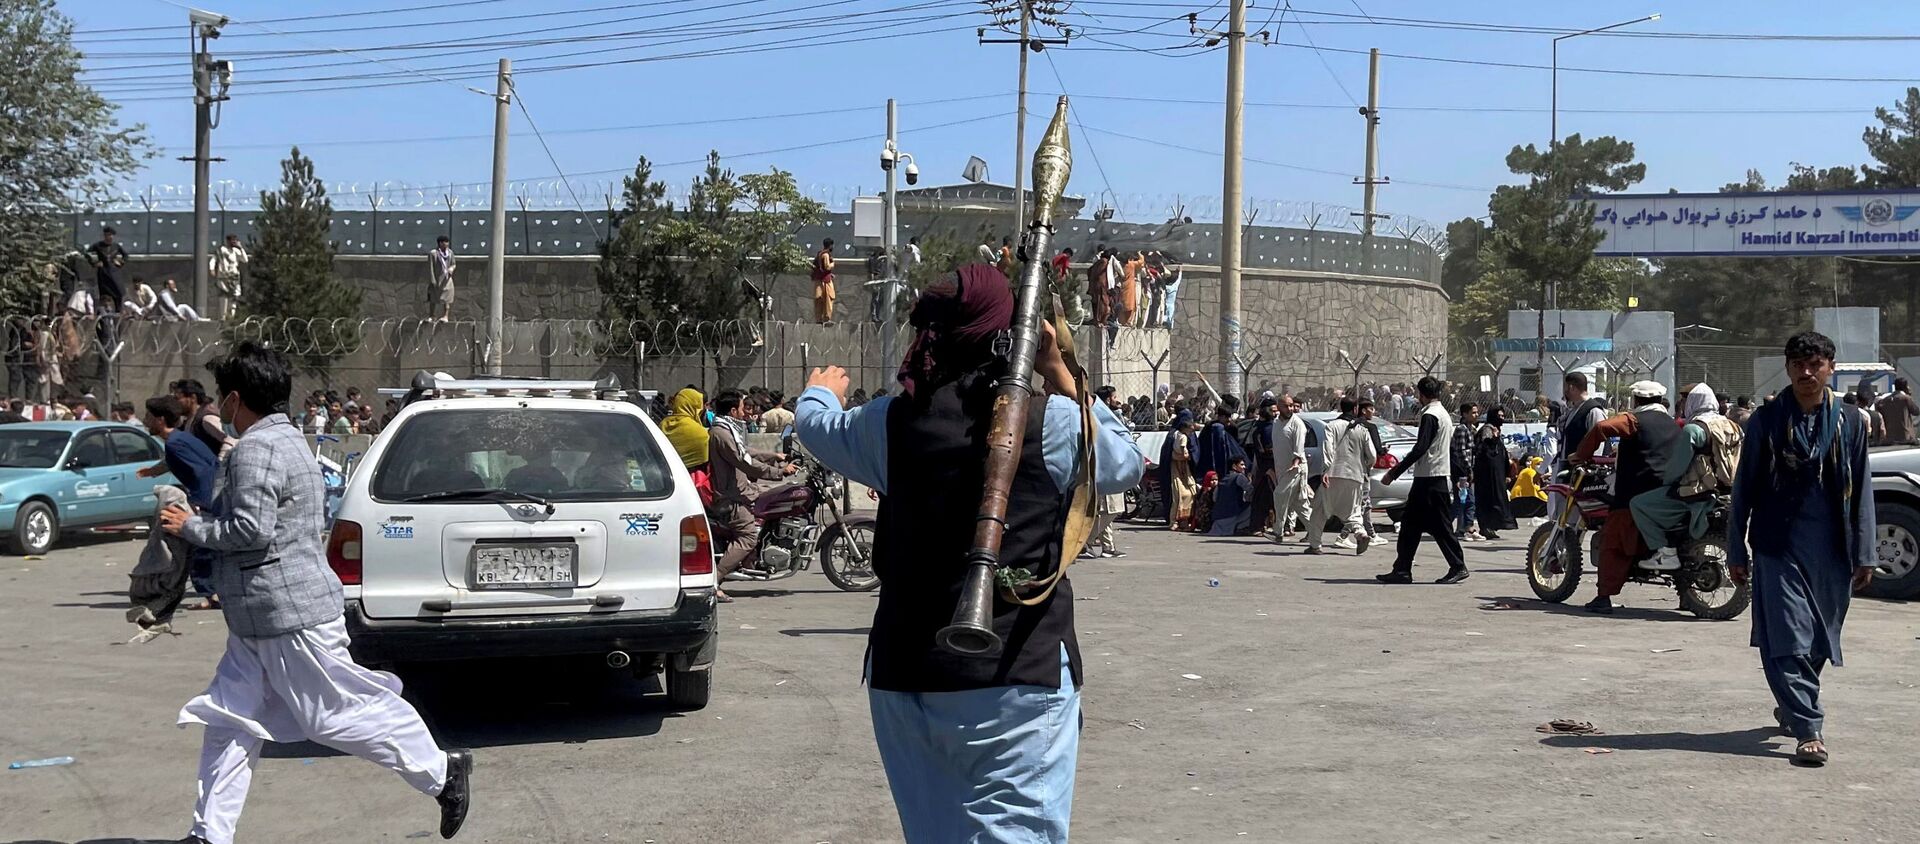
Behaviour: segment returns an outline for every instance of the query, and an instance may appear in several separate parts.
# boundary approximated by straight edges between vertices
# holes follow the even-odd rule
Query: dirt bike
[[[872,517],[843,514],[832,494],[839,477],[818,462],[789,450],[805,480],[775,487],[757,496],[749,507],[760,527],[757,545],[738,570],[728,576],[728,581],[767,581],[785,579],[809,568],[816,553],[824,575],[837,587],[846,591],[870,591],[881,584],[871,565],[876,521]],[[817,518],[818,509],[824,504],[831,519],[824,526]]]
[[[1545,489],[1563,505],[1551,521],[1540,526],[1530,539],[1527,551],[1527,571],[1530,587],[1541,600],[1559,604],[1567,600],[1578,588],[1583,566],[1583,543],[1596,560],[1600,554],[1601,528],[1615,505],[1606,488],[1611,468],[1598,464],[1565,469]],[[1678,568],[1662,569],[1656,553],[1634,561],[1628,573],[1629,581],[1667,586],[1678,590],[1681,608],[1703,619],[1726,620],[1738,617],[1752,601],[1749,583],[1734,583],[1727,569],[1729,498],[1715,494],[1706,532],[1677,546]]]

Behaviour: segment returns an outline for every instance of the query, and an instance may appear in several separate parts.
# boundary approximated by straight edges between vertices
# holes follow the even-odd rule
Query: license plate
[[[542,545],[479,545],[472,550],[471,581],[475,589],[571,588],[577,585],[577,546],[570,544],[546,544]]]

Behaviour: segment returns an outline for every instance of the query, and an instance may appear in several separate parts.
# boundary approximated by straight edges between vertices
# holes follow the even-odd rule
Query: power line
[[[1214,157],[1224,156],[1221,152],[1123,133],[1082,124],[1082,130],[1109,135],[1152,145]],[[1268,160],[1249,156],[1242,156],[1245,161],[1272,167],[1351,179],[1358,178],[1350,173]],[[1491,188],[1435,182],[1396,179],[1394,183],[1482,193],[1491,193]]]
[[[954,5],[950,0],[934,0],[884,9],[849,13],[820,19],[813,12],[828,6],[845,5],[859,0],[835,0],[811,10],[804,17],[765,22],[757,28],[741,28],[737,25],[746,20],[782,13],[786,10],[690,22],[652,29],[552,38],[485,43],[472,41],[437,41],[364,48],[360,52],[394,49],[414,50],[429,48],[418,57],[441,57],[491,51],[495,47],[519,47],[619,40],[696,41],[745,36],[764,32],[829,27],[862,18],[899,12],[909,12]],[[633,45],[541,55],[510,56],[519,60],[555,59],[647,48],[658,44]],[[281,79],[252,80],[251,85],[282,84],[379,77],[375,74]],[[169,77],[141,76],[98,78],[100,83],[132,83],[116,90],[133,90],[142,81]],[[270,71],[354,66],[354,61],[265,68]],[[957,13],[903,19],[881,25],[891,27],[961,16]],[[451,71],[491,67],[490,63],[440,66],[432,70]],[[763,0],[740,0],[728,6]],[[474,44],[481,45],[465,49],[450,49]]]
[[[755,157],[856,143],[871,143],[876,135],[869,133],[857,136],[770,149],[725,154],[722,159],[734,159]],[[920,131],[945,128],[1013,116],[1013,112],[1008,111],[934,124],[915,128]],[[410,190],[435,190],[476,187],[492,184],[485,181],[480,182],[450,183],[420,186],[410,186]],[[625,167],[557,174],[563,178],[572,178],[630,172],[631,166]],[[700,158],[653,164],[657,168],[663,168],[704,164],[708,159],[704,155]],[[332,196],[355,195],[374,191],[345,190],[330,193]]]
[[[1296,15],[1294,23],[1313,50],[1316,57],[1336,86],[1355,108],[1359,107],[1358,101],[1346,87],[1325,56],[1314,43],[1309,32]],[[1291,2],[1285,5],[1286,10],[1291,10]],[[1281,12],[1283,19],[1285,11]]]
[[[507,0],[458,0],[458,2],[446,2],[420,6],[310,15],[290,17],[259,19],[258,23],[283,23],[309,20],[354,17],[365,17],[498,3]],[[75,30],[73,34],[106,34],[128,32],[161,31],[178,29],[178,25],[163,25],[159,26],[133,27],[90,30]],[[661,0],[669,3],[673,0]]]
[[[831,109],[816,109],[808,111],[662,122],[655,123],[553,130],[545,133],[554,135],[586,134],[711,125],[784,119],[808,118],[883,110],[884,106],[865,105]],[[477,134],[340,140],[267,142],[221,146],[224,150],[277,149],[297,145],[303,148],[320,148],[338,146],[385,146],[420,143],[435,143],[492,139],[492,133]],[[928,106],[993,99],[1005,96],[1005,92],[907,102],[901,105]]]
[[[789,50],[886,40],[973,30],[974,26],[958,26],[903,33],[886,33],[854,38],[814,41],[804,38],[690,52],[554,66],[541,66],[515,72],[519,75],[697,58],[781,52]],[[336,85],[311,88],[292,88],[253,92],[250,96],[305,93],[402,87],[423,84],[417,80],[400,80],[365,84]],[[137,98],[117,98],[120,103],[175,101],[184,98],[179,96],[157,96]],[[492,74],[476,73],[453,76],[469,79],[486,78]]]
[[[397,68],[410,74],[422,77],[426,79],[451,85],[483,96],[492,97],[493,94],[430,73],[417,70],[372,56],[364,56],[365,60]],[[174,0],[157,0],[161,2],[190,12],[194,9]],[[328,50],[346,55],[357,55],[351,50],[329,47]],[[287,35],[260,24],[248,24],[276,34]],[[293,36],[288,36],[301,41],[306,40]]]
[[[1682,116],[1853,114],[1870,113],[1877,107],[1870,105],[1854,108],[1839,107],[1777,108],[1562,108],[1557,110],[1563,114],[1667,115]],[[1485,113],[1544,114],[1550,112],[1547,107],[1490,106],[1398,105],[1381,107],[1383,112]],[[1086,99],[1210,106],[1218,109],[1223,104],[1218,100],[1182,98],[1117,95],[1078,94],[1077,98]],[[1255,101],[1249,100],[1243,104],[1248,107],[1348,111],[1353,107],[1334,103]]]
[[[1043,55],[1046,56],[1049,66],[1060,85],[1064,96],[1069,96],[1069,116],[1081,130],[1085,144],[1106,189],[1109,193],[1113,193],[1113,188],[1109,178],[1091,142],[1090,138],[1086,138],[1086,129],[1079,119],[1077,106],[1074,105],[1072,96],[1065,93],[1067,88],[1050,51],[1043,51]]]
[[[438,22],[444,25],[458,26],[514,20],[555,17],[656,6],[685,4],[696,0],[656,0],[656,2],[636,2],[581,9],[547,10],[536,12],[473,18]],[[363,32],[379,32],[418,28],[418,23],[403,23],[291,30],[279,34],[296,35],[333,34]],[[701,9],[691,9],[620,19],[584,23],[535,31],[555,31],[677,15]],[[113,43],[169,41],[177,37],[160,35],[119,38],[99,38],[75,39],[77,43]],[[768,0],[744,0],[709,8],[719,8],[772,1]],[[258,26],[269,21],[251,21],[243,19],[231,19],[231,23]],[[244,38],[268,37],[263,34],[237,33],[227,37]]]
[[[1586,27],[1563,27],[1370,15],[1356,5],[1361,14],[1294,8],[1294,14],[1336,19],[1328,21],[1308,21],[1313,25],[1327,26],[1342,24],[1425,29],[1473,30],[1509,34],[1554,35],[1585,33]],[[1681,40],[1873,42],[1900,42],[1920,40],[1920,35],[1880,34],[1785,34],[1706,32],[1676,32],[1652,30],[1617,30],[1590,34],[1600,37]],[[1164,8],[1163,4],[1117,0],[1079,0],[1084,5],[1100,6]],[[1112,13],[1102,13],[1114,18],[1143,17]]]
[[[547,158],[554,168],[556,174],[577,208],[586,208],[574,191],[570,181],[540,131],[525,103],[524,99],[513,85],[509,76],[507,82],[511,96],[525,118]],[[605,239],[597,223],[590,219],[589,223],[595,234],[596,240]]]

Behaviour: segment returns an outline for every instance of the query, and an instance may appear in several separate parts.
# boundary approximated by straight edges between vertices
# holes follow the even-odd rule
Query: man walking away
[[[221,319],[232,319],[236,314],[238,303],[242,295],[242,267],[251,260],[241,243],[238,235],[229,234],[222,245],[209,257],[209,268],[211,277],[221,295],[221,299],[215,311]]]
[[[162,528],[216,554],[214,573],[229,631],[226,652],[208,689],[182,707],[178,723],[205,725],[198,796],[188,844],[231,844],[262,742],[311,741],[378,763],[439,802],[441,837],[450,838],[459,831],[469,809],[472,754],[439,748],[415,709],[401,697],[399,681],[393,675],[360,667],[348,652],[341,583],[322,559],[324,483],[308,445],[283,413],[291,394],[292,371],[284,355],[255,341],[242,341],[212,366],[222,414],[243,435],[225,462],[213,507],[197,513],[174,507],[159,515]]]
[[[1361,505],[1363,487],[1367,482],[1368,472],[1378,454],[1371,429],[1360,422],[1357,416],[1359,403],[1351,395],[1340,400],[1340,417],[1326,424],[1326,437],[1322,444],[1328,468],[1320,492],[1316,497],[1307,532],[1307,553],[1322,554],[1321,538],[1328,518],[1340,518],[1343,524],[1341,537],[1334,543],[1336,547],[1356,549],[1356,553],[1364,553],[1371,539],[1364,527]]]
[[[454,274],[456,259],[450,248],[450,238],[444,235],[436,238],[436,246],[429,254],[430,282],[429,289],[428,312],[431,318],[441,322],[450,321],[454,295]]]
[[[1920,407],[1911,394],[1908,380],[1903,377],[1894,379],[1892,392],[1878,402],[1877,409],[1883,417],[1886,434],[1885,445],[1909,445],[1915,441],[1916,418],[1920,416]]]
[[[1423,533],[1430,535],[1448,564],[1448,572],[1435,582],[1443,584],[1459,583],[1468,577],[1460,545],[1452,534],[1451,505],[1452,472],[1450,450],[1454,424],[1441,399],[1443,384],[1437,379],[1427,375],[1418,382],[1417,389],[1424,406],[1421,412],[1417,438],[1407,458],[1385,474],[1383,483],[1390,485],[1408,470],[1414,473],[1414,480],[1397,540],[1397,556],[1391,571],[1375,576],[1382,583],[1403,584],[1412,582],[1411,568]]]
[[[1307,426],[1298,413],[1298,406],[1292,394],[1283,394],[1279,401],[1279,414],[1272,429],[1274,459],[1273,494],[1275,516],[1274,541],[1279,542],[1292,535],[1295,519],[1304,524],[1311,516],[1312,491],[1308,484],[1309,465],[1306,448]]]
[[[740,391],[729,389],[721,392],[713,401],[714,423],[709,429],[708,455],[714,496],[709,515],[716,526],[724,528],[728,541],[716,568],[717,584],[738,569],[758,543],[758,525],[751,511],[751,502],[758,491],[754,481],[779,479],[796,471],[792,465],[781,465],[781,455],[747,448],[744,425],[749,415]],[[717,589],[717,600],[728,603],[733,599]]]
[[[1778,705],[1774,712],[1778,725],[1797,739],[1796,762],[1821,766],[1830,758],[1823,739],[1824,713],[1819,700],[1821,673],[1826,662],[1842,665],[1841,632],[1852,593],[1869,584],[1876,562],[1876,518],[1869,487],[1866,432],[1855,414],[1845,412],[1826,385],[1832,376],[1835,350],[1832,340],[1813,331],[1789,338],[1784,349],[1792,391],[1756,411],[1745,433],[1744,448],[1734,482],[1728,567],[1735,582],[1753,581],[1753,646],[1759,648],[1767,681]]]
[[[831,238],[823,239],[821,248],[815,254],[810,272],[810,277],[814,285],[814,314],[816,323],[823,325],[832,324],[834,302],[836,295],[833,250],[834,242]]]

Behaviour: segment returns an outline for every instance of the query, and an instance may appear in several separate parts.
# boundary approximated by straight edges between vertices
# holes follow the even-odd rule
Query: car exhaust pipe
[[[626,668],[631,664],[632,660],[631,656],[625,651],[616,650],[608,653],[605,659],[608,667],[616,669]]]

